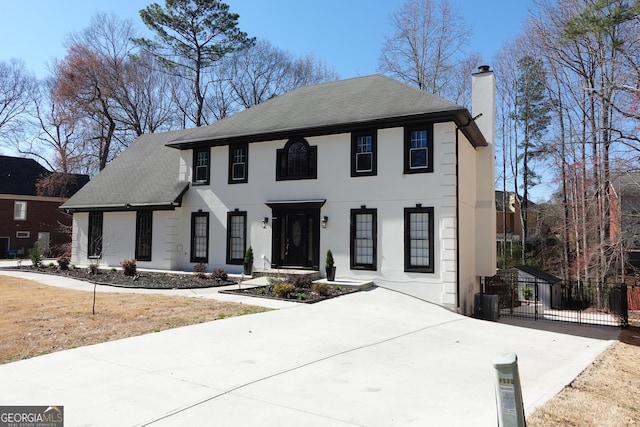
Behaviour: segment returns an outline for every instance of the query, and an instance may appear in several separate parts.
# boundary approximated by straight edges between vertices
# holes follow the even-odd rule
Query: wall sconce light
[[[327,227],[328,217],[329,216],[324,216],[321,221],[321,224],[322,228],[326,228]]]
[[[269,218],[268,217],[264,217],[262,221],[262,227],[263,229],[267,228],[269,220]]]

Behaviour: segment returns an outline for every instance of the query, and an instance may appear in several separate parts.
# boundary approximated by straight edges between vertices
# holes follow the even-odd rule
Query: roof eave
[[[457,110],[412,114],[397,116],[369,119],[361,121],[317,126],[294,128],[252,133],[198,138],[166,143],[168,147],[184,150],[209,146],[222,146],[235,143],[271,141],[301,136],[308,137],[350,132],[370,128],[385,128],[408,125],[428,120],[438,122],[453,120],[474,147],[488,145],[486,140],[471,117],[467,109],[462,108]]]
[[[182,199],[184,195],[188,190],[190,188],[189,183],[184,183],[184,186],[173,201],[130,203],[104,204],[98,205],[77,205],[65,206],[66,203],[58,207],[68,213],[85,212],[94,212],[98,211],[105,212],[118,212],[127,211],[150,210],[173,210],[182,206]]]

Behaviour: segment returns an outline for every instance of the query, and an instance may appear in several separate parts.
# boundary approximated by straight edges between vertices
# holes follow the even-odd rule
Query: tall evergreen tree
[[[191,119],[197,127],[207,123],[203,115],[207,86],[204,80],[204,71],[214,65],[227,54],[251,46],[255,41],[238,28],[238,14],[230,13],[228,4],[215,0],[165,0],[165,9],[155,3],[140,11],[140,15],[145,25],[155,33],[155,39],[138,38],[133,41],[157,58],[170,73],[188,81],[195,99],[195,107]]]
[[[518,74],[516,84],[516,92],[517,100],[514,114],[514,118],[518,123],[521,130],[523,139],[521,143],[522,181],[523,196],[520,200],[521,206],[521,218],[523,237],[522,260],[525,264],[525,249],[527,238],[527,211],[529,200],[529,189],[535,185],[538,178],[532,166],[533,159],[545,151],[542,142],[542,138],[551,120],[550,112],[551,108],[547,93],[546,74],[542,61],[528,55],[521,58],[518,62]]]

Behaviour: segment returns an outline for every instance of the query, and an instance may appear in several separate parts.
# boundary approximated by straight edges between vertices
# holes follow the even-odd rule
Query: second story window
[[[377,140],[375,131],[364,132],[352,133],[351,158],[351,176],[369,176],[376,175],[377,163]]]
[[[426,124],[423,126],[405,128],[404,147],[404,173],[416,173],[433,172],[433,124]]]
[[[277,150],[277,161],[276,180],[315,179],[317,176],[317,147],[308,145],[307,141],[303,139],[293,139],[288,141],[284,148]]]
[[[237,144],[229,146],[229,177],[228,182],[229,184],[238,183],[244,183],[248,182],[248,144]]]
[[[204,149],[194,149],[193,158],[193,184],[209,184],[210,174],[210,148]]]
[[[14,220],[19,221],[26,221],[27,219],[27,202],[25,201],[15,201],[14,204]]]

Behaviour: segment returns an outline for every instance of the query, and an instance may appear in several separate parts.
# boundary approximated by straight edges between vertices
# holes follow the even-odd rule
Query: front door
[[[272,268],[290,268],[319,269],[320,231],[320,210],[321,204],[299,203],[290,202],[285,204],[275,203],[269,204],[272,209]]]
[[[294,267],[306,267],[310,266],[309,254],[312,250],[309,246],[309,232],[311,219],[309,215],[301,214],[291,214],[285,216],[285,226],[286,230],[285,235],[285,264]]]
[[[8,257],[9,243],[9,238],[5,237],[0,237],[0,258],[3,258]]]

